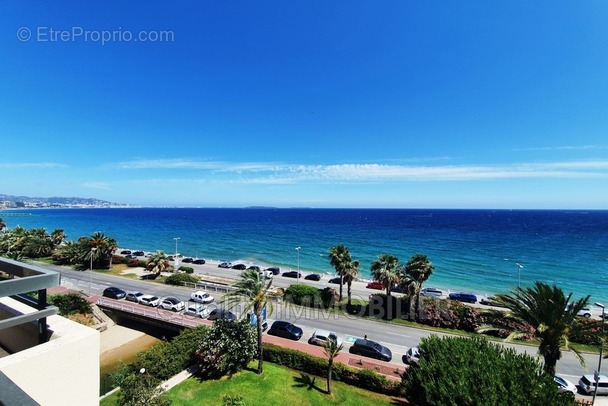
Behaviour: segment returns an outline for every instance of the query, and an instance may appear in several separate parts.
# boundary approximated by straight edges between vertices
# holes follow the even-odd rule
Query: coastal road
[[[355,316],[346,316],[326,311],[295,306],[283,303],[275,303],[272,317],[269,317],[269,322],[280,319],[292,322],[303,328],[304,332],[303,340],[307,340],[315,329],[323,329],[335,332],[345,339],[345,347],[349,347],[352,341],[365,335],[369,338],[389,347],[393,353],[393,364],[402,365],[401,357],[410,347],[417,346],[421,339],[432,334],[443,334],[418,328],[407,327],[385,322],[359,318]],[[88,293],[90,288],[92,294],[100,295],[107,286],[117,286],[125,290],[137,290],[159,296],[175,296],[187,301],[192,289],[115,276],[97,272],[79,271],[64,267],[45,264],[40,265],[61,273],[63,286]],[[557,365],[559,374],[576,383],[583,373],[592,373],[598,362],[598,354],[583,354],[588,370],[583,369],[572,352],[566,351]],[[507,347],[512,348],[519,353],[527,353],[535,357],[538,347],[510,343],[501,343]],[[366,290],[365,283],[354,284],[353,293],[365,298],[376,291]],[[295,283],[295,279],[275,276],[273,284],[286,287],[291,283]],[[220,268],[216,275],[235,278],[239,272],[231,270],[227,272]],[[299,280],[321,288],[323,283]],[[217,299],[222,297],[218,292],[210,292]],[[328,285],[337,288],[338,285]]]

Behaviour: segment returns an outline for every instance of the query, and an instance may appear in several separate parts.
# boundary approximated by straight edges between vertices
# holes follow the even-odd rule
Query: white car
[[[578,388],[571,382],[560,376],[555,375],[554,378],[555,383],[557,384],[558,390],[561,393],[568,393],[568,392],[573,394],[576,395],[578,391]]]
[[[214,301],[214,297],[203,291],[196,291],[191,294],[191,300],[201,303],[206,304],[212,303]]]
[[[419,351],[417,347],[411,347],[402,357],[402,361],[406,364],[411,365],[409,364],[417,363],[419,362],[420,356]]]
[[[159,297],[152,295],[147,294],[145,295],[140,296],[139,301],[140,304],[155,307],[159,305],[160,299]]]
[[[326,343],[328,339],[334,340],[337,342],[338,346],[342,345],[343,341],[340,337],[338,337],[336,333],[325,330],[318,329],[314,331],[311,337],[309,338],[308,343],[310,344],[322,346]]]
[[[272,271],[266,270],[262,271],[260,271],[260,277],[264,278],[265,279],[269,279],[273,278],[274,275]]]
[[[596,389],[596,384],[594,374],[586,374],[581,377],[578,384],[579,387],[584,393],[589,394],[593,393]],[[599,381],[596,394],[599,395],[604,395],[608,394],[608,376],[603,375],[599,375]]]
[[[420,292],[421,296],[429,297],[434,298],[440,298],[446,295],[445,294],[442,290],[436,288],[430,287],[427,288],[423,288]]]
[[[209,307],[201,303],[190,300],[187,302],[186,307],[184,314],[194,317],[200,317],[204,319],[208,317],[210,313]]]
[[[178,312],[184,309],[185,307],[185,303],[177,298],[173,297],[164,297],[160,302],[159,307],[163,308],[164,309],[173,311]]]

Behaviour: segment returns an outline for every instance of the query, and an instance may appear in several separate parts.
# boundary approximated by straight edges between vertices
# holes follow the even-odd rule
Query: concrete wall
[[[100,339],[100,334],[97,330],[78,324],[60,316],[50,316],[46,321],[54,333],[50,341],[13,354],[6,357],[0,358],[0,370],[24,391],[36,401],[42,405],[99,405]],[[18,307],[19,303],[7,298],[0,299],[6,305]],[[11,304],[6,301],[16,302]]]

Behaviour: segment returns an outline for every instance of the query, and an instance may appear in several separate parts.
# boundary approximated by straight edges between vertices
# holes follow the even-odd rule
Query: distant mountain
[[[37,197],[19,196],[0,194],[0,201],[19,203],[25,203],[29,205],[44,206],[90,206],[94,207],[127,206],[127,205],[115,203],[93,198],[69,197]]]

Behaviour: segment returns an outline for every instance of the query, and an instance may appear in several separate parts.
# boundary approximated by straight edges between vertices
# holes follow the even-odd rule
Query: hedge
[[[317,357],[297,350],[286,348],[271,344],[263,343],[264,348],[263,352],[264,360],[270,362],[313,375],[323,377],[327,377],[328,362],[325,358]],[[334,363],[332,377],[335,380],[367,390],[392,396],[403,396],[400,383],[391,381],[385,377],[371,370],[367,369],[358,370],[347,366],[341,363]]]

